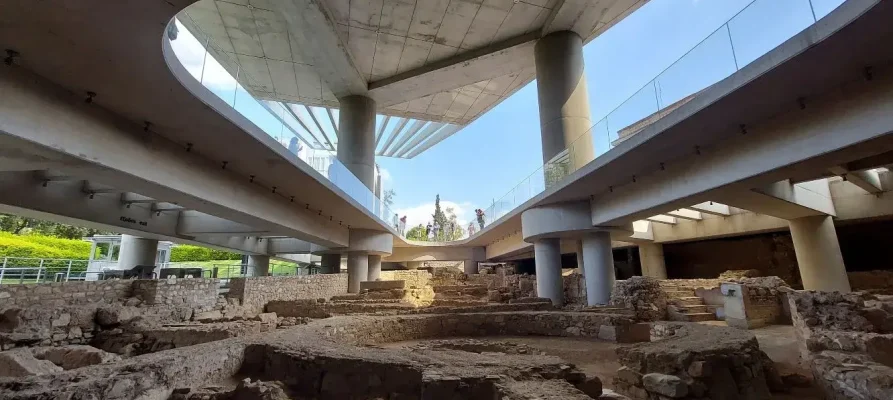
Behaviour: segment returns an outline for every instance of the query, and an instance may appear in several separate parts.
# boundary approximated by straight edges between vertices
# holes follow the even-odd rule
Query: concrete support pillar
[[[322,254],[320,264],[321,266],[320,273],[327,274],[335,274],[340,273],[341,265],[341,254]]]
[[[348,293],[359,293],[360,287],[360,282],[367,280],[369,267],[369,256],[364,252],[349,252],[347,260],[348,280]]]
[[[560,240],[556,238],[543,238],[535,241],[534,245],[536,280],[538,297],[551,299],[554,306],[563,306],[564,300],[561,261]]]
[[[464,269],[464,273],[467,275],[471,275],[479,273],[478,272],[478,262],[473,260],[465,260],[463,265]]]
[[[376,105],[374,100],[365,96],[351,95],[339,99],[340,106],[339,117],[339,126],[337,150],[337,158],[343,164],[370,190],[374,190],[375,146]]]
[[[578,274],[584,274],[584,268],[582,240],[575,240],[574,242],[576,255],[577,265],[577,270]]]
[[[615,280],[614,264],[610,232],[596,232],[586,235],[582,240],[584,268],[584,278],[586,282],[587,301],[589,306],[609,304]]]
[[[570,162],[574,169],[581,167],[593,159],[594,155],[590,130],[592,126],[585,74],[584,75],[583,39],[572,31],[559,31],[547,35],[539,40],[535,46],[535,60],[540,118],[543,162],[547,162],[573,144],[569,152]]]
[[[148,239],[125,234],[122,235],[118,259],[118,269],[123,270],[128,270],[139,265],[155,265],[157,256],[158,240],[152,239]]]
[[[249,276],[269,276],[269,266],[270,258],[269,256],[255,255],[249,255],[247,265],[249,273]]]
[[[380,277],[382,262],[382,257],[379,255],[368,255],[368,281],[377,281]]]
[[[832,217],[828,216],[812,216],[789,220],[790,229],[797,260],[804,289],[808,290],[850,292],[851,290]]]
[[[667,275],[662,244],[656,243],[641,243],[638,247],[642,276],[651,277],[658,279],[667,279]]]

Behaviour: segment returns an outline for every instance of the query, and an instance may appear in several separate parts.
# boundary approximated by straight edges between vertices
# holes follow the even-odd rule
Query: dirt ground
[[[613,389],[612,382],[620,365],[615,352],[622,344],[591,339],[552,337],[501,337],[474,338],[480,340],[492,340],[525,345],[541,351],[546,354],[559,357],[576,366],[590,376],[594,375],[600,378],[605,388]],[[797,342],[792,325],[774,325],[749,331],[756,336],[761,348],[773,360],[782,375],[793,373],[811,377],[811,372],[800,362]],[[777,400],[822,400],[823,396],[814,388],[792,388],[792,392],[787,394],[777,394],[772,397]],[[383,347],[398,348],[410,347],[426,341],[409,341],[388,344]],[[725,325],[723,321],[709,321],[708,324]],[[464,338],[441,338],[438,340],[459,339]]]

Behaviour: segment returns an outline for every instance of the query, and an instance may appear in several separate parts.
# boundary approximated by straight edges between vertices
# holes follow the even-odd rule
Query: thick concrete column
[[[148,239],[130,235],[123,234],[121,240],[120,248],[118,258],[118,269],[123,270],[128,270],[138,265],[155,265],[156,263],[158,240],[152,239]]]
[[[651,277],[659,279],[667,279],[666,269],[662,244],[656,243],[641,243],[638,247],[642,276]]]
[[[360,282],[365,281],[368,279],[369,258],[366,252],[349,252],[347,260],[348,280],[348,293],[359,293],[360,287]]]
[[[380,278],[382,258],[380,255],[368,255],[368,268],[367,281],[375,281]]]
[[[574,241],[577,263],[577,273],[581,275],[585,273],[584,268],[582,240],[576,240]]]
[[[270,258],[269,256],[255,255],[249,255],[247,265],[250,276],[269,276],[269,266]]]
[[[470,275],[477,274],[479,269],[478,262],[473,260],[465,260],[463,263],[463,267],[465,275]]]
[[[337,152],[337,157],[365,186],[374,191],[375,145],[375,139],[374,135],[376,120],[376,108],[375,101],[367,97],[355,95],[340,98],[339,125]]]
[[[535,241],[534,246],[536,278],[538,297],[551,299],[553,304],[557,306],[563,305],[564,301],[561,261],[560,244],[560,240],[556,238],[543,238]]]
[[[594,232],[587,235],[582,239],[584,268],[584,278],[586,282],[587,301],[589,306],[609,304],[615,280],[614,264],[610,232]]]
[[[789,220],[790,229],[797,260],[804,289],[809,290],[850,292],[851,290],[832,217],[828,216],[812,216]]]
[[[594,155],[590,130],[593,124],[591,120],[582,49],[584,40],[572,31],[561,31],[552,33],[540,39],[535,46],[535,60],[540,118],[543,162],[545,163],[573,144],[573,148],[569,152],[574,169],[581,167],[593,159]]]
[[[341,254],[322,254],[320,263],[321,267],[320,273],[327,274],[335,274],[340,273],[341,263]]]

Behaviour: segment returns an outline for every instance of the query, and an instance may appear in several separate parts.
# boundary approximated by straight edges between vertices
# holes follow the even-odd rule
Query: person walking
[[[473,222],[469,222],[467,229],[469,238],[470,237],[473,236],[475,232],[475,227]]]
[[[432,227],[431,222],[428,222],[426,226],[425,235],[425,237],[431,239],[431,233]]]
[[[437,240],[441,239],[439,235],[441,227],[438,222],[435,221],[433,225],[433,235]]]
[[[483,230],[485,223],[485,214],[482,209],[476,209],[476,217],[479,224],[481,230]]]
[[[398,231],[400,235],[405,237],[405,229],[407,220],[407,216],[405,214],[403,217],[399,219],[399,226]]]

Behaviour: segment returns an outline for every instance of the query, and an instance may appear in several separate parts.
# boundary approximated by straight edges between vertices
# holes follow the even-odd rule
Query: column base
[[[555,238],[547,238],[534,241],[535,265],[536,272],[537,294],[539,298],[549,298],[555,306],[562,306],[564,302],[560,247],[560,240]]]

